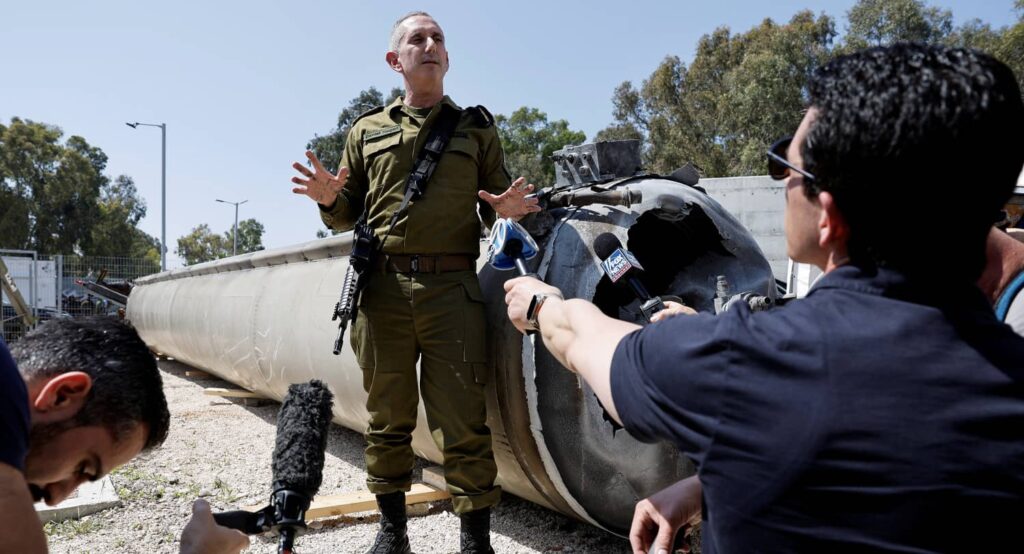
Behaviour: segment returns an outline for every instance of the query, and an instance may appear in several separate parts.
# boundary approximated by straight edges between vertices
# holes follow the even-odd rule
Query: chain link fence
[[[56,317],[78,317],[90,315],[121,316],[134,279],[160,271],[159,261],[143,258],[64,255],[42,256],[32,251],[0,250],[0,254],[24,301],[29,307],[36,325]],[[2,338],[9,343],[16,341],[31,328],[17,312],[7,293],[2,293]]]

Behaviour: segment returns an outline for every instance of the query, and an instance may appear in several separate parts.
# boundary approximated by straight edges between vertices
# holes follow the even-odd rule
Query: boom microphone
[[[641,301],[641,311],[645,319],[650,322],[653,314],[664,309],[665,305],[661,299],[650,294],[639,278],[643,274],[643,269],[639,262],[629,251],[622,247],[621,241],[613,234],[606,232],[595,238],[594,245],[594,251],[602,261],[601,268],[612,283],[626,283]]]
[[[331,420],[332,394],[320,380],[313,380],[307,383],[291,385],[279,411],[277,431],[272,461],[273,482],[270,504],[257,512],[235,511],[213,514],[218,525],[237,529],[247,534],[254,534],[275,530],[280,533],[278,554],[291,554],[295,538],[306,530],[305,513],[321,485],[328,428]]]

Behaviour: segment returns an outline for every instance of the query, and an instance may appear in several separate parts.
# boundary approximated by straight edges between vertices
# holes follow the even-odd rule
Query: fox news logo
[[[613,283],[618,281],[634,268],[641,270],[643,269],[637,260],[629,253],[621,249],[615,249],[601,264],[606,274]]]

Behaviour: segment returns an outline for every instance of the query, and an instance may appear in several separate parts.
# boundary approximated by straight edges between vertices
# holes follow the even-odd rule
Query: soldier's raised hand
[[[494,210],[499,218],[518,220],[529,213],[542,211],[536,198],[525,197],[534,190],[534,184],[526,184],[524,176],[514,181],[510,187],[500,195],[494,195],[482,190],[477,194],[480,198],[488,203]]]
[[[306,195],[320,204],[327,207],[333,206],[339,194],[346,184],[349,173],[348,167],[340,167],[336,175],[326,170],[313,152],[307,150],[306,155],[313,167],[313,171],[298,162],[293,163],[293,168],[305,177],[292,177],[291,181],[297,185],[291,189],[293,193]]]

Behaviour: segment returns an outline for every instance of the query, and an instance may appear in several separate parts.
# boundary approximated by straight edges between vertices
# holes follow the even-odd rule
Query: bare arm
[[[702,507],[702,486],[696,474],[675,484],[639,502],[636,506],[630,533],[630,539],[634,554],[646,554],[652,550],[661,553],[671,552],[677,532],[681,530],[688,536],[696,524],[700,523]]]
[[[640,327],[636,325],[607,317],[593,304],[579,299],[563,301],[550,296],[544,303],[538,316],[541,336],[545,346],[560,363],[583,378],[595,393],[608,413],[621,424],[618,413],[613,401],[610,382],[611,362],[616,348],[623,337]],[[530,327],[525,314],[535,293],[560,294],[558,289],[531,277],[521,277],[505,282],[509,319],[522,332]]]
[[[32,499],[26,482],[22,473],[13,467],[0,462],[0,525],[0,554],[45,554],[47,550],[46,539],[39,518],[34,509]]]

